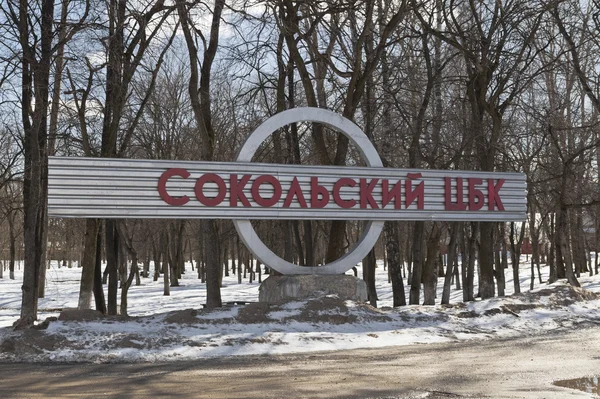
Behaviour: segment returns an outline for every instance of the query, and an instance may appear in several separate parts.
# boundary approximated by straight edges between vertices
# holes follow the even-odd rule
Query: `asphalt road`
[[[581,377],[600,373],[600,328],[594,327],[571,332],[499,341],[467,342],[456,344],[433,344],[299,355],[221,358],[201,361],[153,364],[0,364],[0,398],[163,398],[167,397],[208,398],[400,398],[418,397],[439,398],[485,397],[502,398],[590,398],[588,394],[551,385],[554,380]]]

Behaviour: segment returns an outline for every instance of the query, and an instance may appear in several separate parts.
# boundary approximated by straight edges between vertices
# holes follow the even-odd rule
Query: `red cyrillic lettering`
[[[251,205],[243,190],[245,186],[248,182],[252,175],[244,175],[240,181],[237,180],[237,174],[230,174],[230,207],[237,207],[237,200],[240,200],[244,207],[251,207]]]
[[[386,179],[382,179],[382,209],[390,202],[394,199],[394,209],[401,209],[401,181],[399,181],[395,184],[391,190],[389,190],[389,181]]]
[[[451,177],[445,177],[445,189],[444,187],[445,195],[445,210],[456,211],[462,211],[467,209],[467,205],[463,203],[463,178],[456,178],[457,192],[457,199],[456,203],[452,203],[451,186]]]
[[[330,195],[328,191],[325,187],[318,185],[318,177],[311,177],[311,208],[324,208],[329,201]],[[320,194],[321,198],[318,198]]]
[[[372,195],[374,189],[379,179],[372,179],[367,185],[367,179],[361,177],[360,182],[360,209],[366,209],[368,204],[374,209],[378,209],[379,207],[375,201]]]
[[[483,207],[484,201],[484,194],[479,190],[475,188],[475,184],[476,185],[482,184],[482,179],[478,178],[468,178],[468,190],[469,210],[475,211],[479,210]],[[474,200],[477,198],[477,201]]]
[[[413,191],[412,186],[412,179],[416,179],[422,177],[421,173],[408,173],[407,176],[409,180],[406,180],[405,184],[406,208],[407,208],[413,203],[414,199],[417,199],[417,209],[424,209],[424,181],[420,182],[418,186]]]
[[[294,177],[291,185],[283,205],[283,207],[289,208],[293,200],[293,197],[296,196],[301,208],[306,208],[308,207],[303,193],[297,177]]]
[[[195,185],[195,191],[196,197],[201,204],[208,206],[217,206],[222,202],[226,195],[226,187],[225,183],[221,177],[215,174],[203,174],[197,181]],[[216,196],[212,198],[206,197],[203,192],[203,187],[206,182],[212,182],[217,184],[218,192]]]
[[[498,210],[503,211],[505,210],[502,202],[500,196],[499,192],[503,185],[506,179],[499,179],[497,183],[494,186],[494,179],[488,179],[488,204],[489,210],[494,210],[494,206],[497,205]]]
[[[271,175],[261,175],[254,181],[251,190],[254,201],[259,205],[265,207],[270,207],[274,205],[278,202],[281,197],[282,193],[282,188],[280,183],[278,179]],[[274,190],[274,192],[271,198],[265,198],[261,196],[260,191],[260,186],[264,183],[271,184]]]
[[[186,179],[191,175],[186,169],[178,168],[172,168],[167,170],[160,176],[158,184],[158,192],[161,197],[167,204],[175,206],[180,206],[184,205],[189,202],[189,198],[186,194],[180,197],[174,197],[168,194],[166,187],[167,181],[173,176],[178,176],[182,177]]]
[[[357,201],[353,199],[347,200],[342,199],[340,195],[340,191],[342,186],[355,187],[356,185],[356,181],[350,178],[340,178],[334,185],[332,195],[336,204],[342,208],[347,209],[351,208],[355,206]]]

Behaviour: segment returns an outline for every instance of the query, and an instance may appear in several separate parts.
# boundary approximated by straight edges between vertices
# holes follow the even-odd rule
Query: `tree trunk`
[[[118,234],[115,228],[115,221],[109,219],[105,221],[105,238],[106,258],[107,264],[106,269],[108,273],[108,302],[107,315],[117,315],[117,306],[118,284],[119,277],[118,272],[119,250],[119,239]]]
[[[493,251],[494,247],[493,232],[495,224],[490,222],[481,222],[480,229],[479,263],[480,268],[479,291],[482,299],[491,298],[495,296],[494,278],[493,259]]]
[[[450,241],[448,245],[446,273],[445,274],[444,284],[441,302],[441,304],[450,304],[450,295],[452,279],[452,276],[455,269],[456,258],[457,236],[458,223],[452,223],[449,231],[450,237]]]
[[[315,266],[315,258],[313,242],[313,237],[312,220],[304,220],[302,222],[304,229],[304,247],[305,251],[304,258],[305,265],[311,266]],[[337,259],[336,255],[331,261]],[[330,261],[325,261],[329,263]]]
[[[376,260],[375,251],[373,247],[369,252],[363,260],[363,279],[367,286],[368,300],[372,307],[377,307],[377,300],[378,300],[375,283],[375,278]]]
[[[78,305],[78,309],[91,309],[91,299],[94,286],[94,280],[96,264],[96,247],[99,227],[99,223],[97,219],[86,219],[86,223],[84,241],[84,246],[82,264],[82,271],[80,283],[80,287]]]
[[[503,269],[508,269],[508,251],[506,237],[506,225],[505,223],[501,223],[501,237],[502,235],[501,249],[502,253],[501,254],[501,261]]]
[[[456,283],[456,290],[462,290],[461,285],[461,281],[459,269],[458,255],[456,252],[455,256],[455,260],[453,268],[454,270],[454,276]],[[462,266],[461,264],[461,268],[462,270]]]
[[[236,250],[237,250],[233,236],[232,237],[230,242],[231,254],[231,271],[233,275],[236,275],[237,269],[237,256]]]
[[[563,229],[568,228],[566,221],[566,212],[568,211],[561,206],[556,213],[556,222],[555,239],[556,241],[555,246],[556,252],[557,274],[557,279],[567,278],[567,271],[566,256],[569,255],[570,260],[570,250],[568,246],[568,240],[563,238],[568,231]]]
[[[307,265],[305,258],[305,254],[303,248],[302,240],[300,230],[300,221],[293,220],[295,221],[291,221],[293,227],[293,231],[297,250],[296,252],[298,256],[298,265]],[[312,235],[311,237],[311,246],[312,244]]]
[[[258,282],[259,284],[262,283],[262,264],[260,260],[258,258],[256,262],[257,262],[256,268],[258,275]]]
[[[229,244],[229,240],[224,241],[223,250],[223,259],[224,277],[229,277]]]
[[[413,243],[412,250],[412,272],[410,280],[411,285],[409,299],[409,304],[419,304],[420,298],[420,289],[422,278],[423,257],[422,252],[424,229],[424,221],[416,221],[414,224]]]
[[[178,280],[179,273],[180,259],[182,255],[182,249],[181,251],[183,236],[183,225],[182,221],[176,221],[171,224],[169,244],[167,247],[168,261],[170,277],[170,286],[175,287],[179,286],[179,278]]]
[[[548,235],[550,239],[550,245],[548,257],[549,269],[549,278],[548,283],[550,284],[558,280],[558,274],[556,260],[556,248],[555,237],[554,218],[554,214],[550,214],[550,231]]]
[[[468,280],[467,271],[469,263],[469,258],[467,234],[467,224],[464,224],[462,229],[459,230],[460,249],[461,259],[461,276],[462,284],[463,302],[469,301],[469,297]]]
[[[95,300],[96,310],[100,311],[103,315],[107,313],[107,308],[104,293],[102,281],[102,224],[99,219],[97,222],[99,226],[98,231],[96,236],[95,259],[95,265],[93,291]]]
[[[120,312],[121,316],[127,316],[128,306],[127,298],[129,289],[132,283],[134,276],[138,275],[138,256],[137,252],[133,246],[133,238],[129,236],[124,222],[120,221],[115,226],[122,241],[123,245],[131,257],[131,268],[128,277],[121,281],[121,293]],[[125,268],[127,267],[127,263],[125,259]]]
[[[581,209],[574,209],[575,216],[574,214],[575,222],[571,223],[573,232],[572,235],[572,239],[574,240],[573,247],[577,256],[577,261],[578,265],[576,268],[577,272],[577,276],[579,279],[581,272],[588,272],[587,264],[587,260],[589,251],[586,250],[586,242],[583,229],[583,217]]]
[[[157,246],[154,240],[152,244],[153,252],[154,269],[153,280],[156,282],[160,276],[161,257],[161,253],[157,248]]]
[[[427,256],[423,271],[424,295],[424,305],[435,305],[437,276],[436,269],[436,262],[438,258],[439,250],[439,241],[441,234],[441,230],[438,222],[434,222],[430,236],[427,242]]]
[[[236,251],[238,256],[237,267],[237,276],[238,284],[242,284],[242,254],[240,246],[240,241],[239,237],[236,237]]]
[[[125,251],[123,243],[124,238],[119,232],[118,257],[118,266],[119,286],[120,289],[126,281],[127,277],[127,269],[128,257]],[[117,228],[119,221],[115,223],[115,228]]]
[[[466,285],[467,295],[467,301],[474,301],[475,298],[474,293],[474,276],[475,262],[477,250],[477,238],[479,231],[480,223],[476,222],[472,224],[472,230],[471,235],[469,241],[469,251],[467,273]]]
[[[202,220],[204,243],[206,250],[206,272],[207,300],[206,305],[208,309],[222,306],[220,287],[220,271],[217,241],[213,238],[217,236],[216,222],[213,220]]]
[[[16,249],[16,238],[14,222],[15,222],[15,212],[13,211],[8,214],[9,232],[9,242],[10,240],[9,249],[9,255],[10,259],[9,264],[9,277],[12,281],[15,279],[14,270],[15,272]]]
[[[164,242],[162,243],[164,249],[162,257],[163,259],[162,265],[163,279],[163,296],[170,296],[169,271],[168,253],[169,249],[169,233],[165,231],[163,234],[163,238]]]
[[[120,312],[121,316],[127,316],[128,304],[127,297],[129,289],[132,283],[134,276],[138,273],[137,259],[137,255],[132,255],[132,260],[131,269],[128,277],[126,281],[122,283],[121,293]]]
[[[568,234],[568,224],[567,220],[568,218],[566,206],[561,204],[560,212],[557,215],[557,230],[556,234],[558,237],[558,241],[557,245],[560,250],[560,255],[564,260],[564,268],[566,277],[569,283],[574,286],[581,287],[573,271],[573,262],[566,234]]]
[[[30,47],[29,14],[28,1],[20,0],[18,11],[20,47],[23,53],[21,59],[21,112],[24,135],[23,143],[24,157],[23,202],[24,219],[23,223],[24,265],[20,319],[15,322],[16,328],[32,327],[37,317],[38,293],[40,268],[45,267],[43,254],[46,248],[45,240],[47,225],[47,128],[49,75],[52,56],[54,0],[42,0],[40,12],[40,59],[36,58],[35,48]],[[30,113],[34,102],[35,106],[32,116]]]
[[[51,267],[51,263],[53,252],[51,243],[49,250],[44,250],[42,253],[42,257],[40,263],[40,267],[38,287],[38,298],[45,298],[46,278],[46,271]],[[44,234],[44,236],[41,241],[47,243],[47,238],[48,228],[46,228]],[[48,223],[47,215],[44,215],[45,221],[44,219],[43,223],[47,227]],[[45,265],[47,261],[47,266]]]
[[[496,278],[498,289],[498,296],[501,297],[505,296],[505,287],[506,285],[504,268],[501,259],[501,253],[502,243],[504,239],[504,224],[502,223],[497,225],[497,227],[495,230],[496,239],[494,241],[494,257],[495,269],[494,273]]]
[[[150,259],[148,251],[146,251],[144,259],[143,266],[142,277],[147,278],[149,277],[150,265]]]
[[[400,258],[400,247],[398,229],[398,222],[394,221],[386,221],[384,227],[388,265],[388,273],[391,280],[393,301],[393,307],[404,306],[406,305],[406,301],[404,285],[402,275],[402,270]]]
[[[521,293],[520,288],[519,269],[521,250],[523,239],[524,241],[525,222],[522,222],[519,234],[518,241],[515,241],[515,223],[511,221],[511,232],[509,237],[511,245],[511,254],[513,271],[514,289],[514,293]]]

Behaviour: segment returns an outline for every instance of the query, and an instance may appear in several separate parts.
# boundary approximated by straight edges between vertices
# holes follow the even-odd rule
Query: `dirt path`
[[[594,327],[573,332],[500,341],[472,342],[456,344],[437,344],[302,355],[227,358],[181,363],[125,365],[121,364],[51,365],[25,364],[0,364],[0,398],[63,398],[68,397],[145,398],[168,397],[245,398],[395,398],[416,397],[443,398],[466,397],[521,398],[584,398],[590,395],[550,385],[553,380],[580,377],[600,372],[600,327]]]

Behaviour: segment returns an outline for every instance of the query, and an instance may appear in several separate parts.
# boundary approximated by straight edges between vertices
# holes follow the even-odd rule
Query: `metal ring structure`
[[[375,148],[369,139],[356,124],[336,113],[325,109],[308,107],[290,109],[274,115],[259,126],[247,139],[237,155],[236,162],[250,162],[261,144],[276,130],[290,124],[298,122],[315,122],[324,124],[345,135],[351,142],[355,144],[369,167],[383,167],[382,162]],[[326,275],[343,274],[365,258],[368,253],[376,243],[384,225],[384,221],[369,221],[356,245],[343,256],[333,262],[319,266],[300,266],[289,262],[283,259],[270,250],[257,235],[249,220],[233,220],[236,229],[245,244],[262,263],[285,275],[316,274]]]

